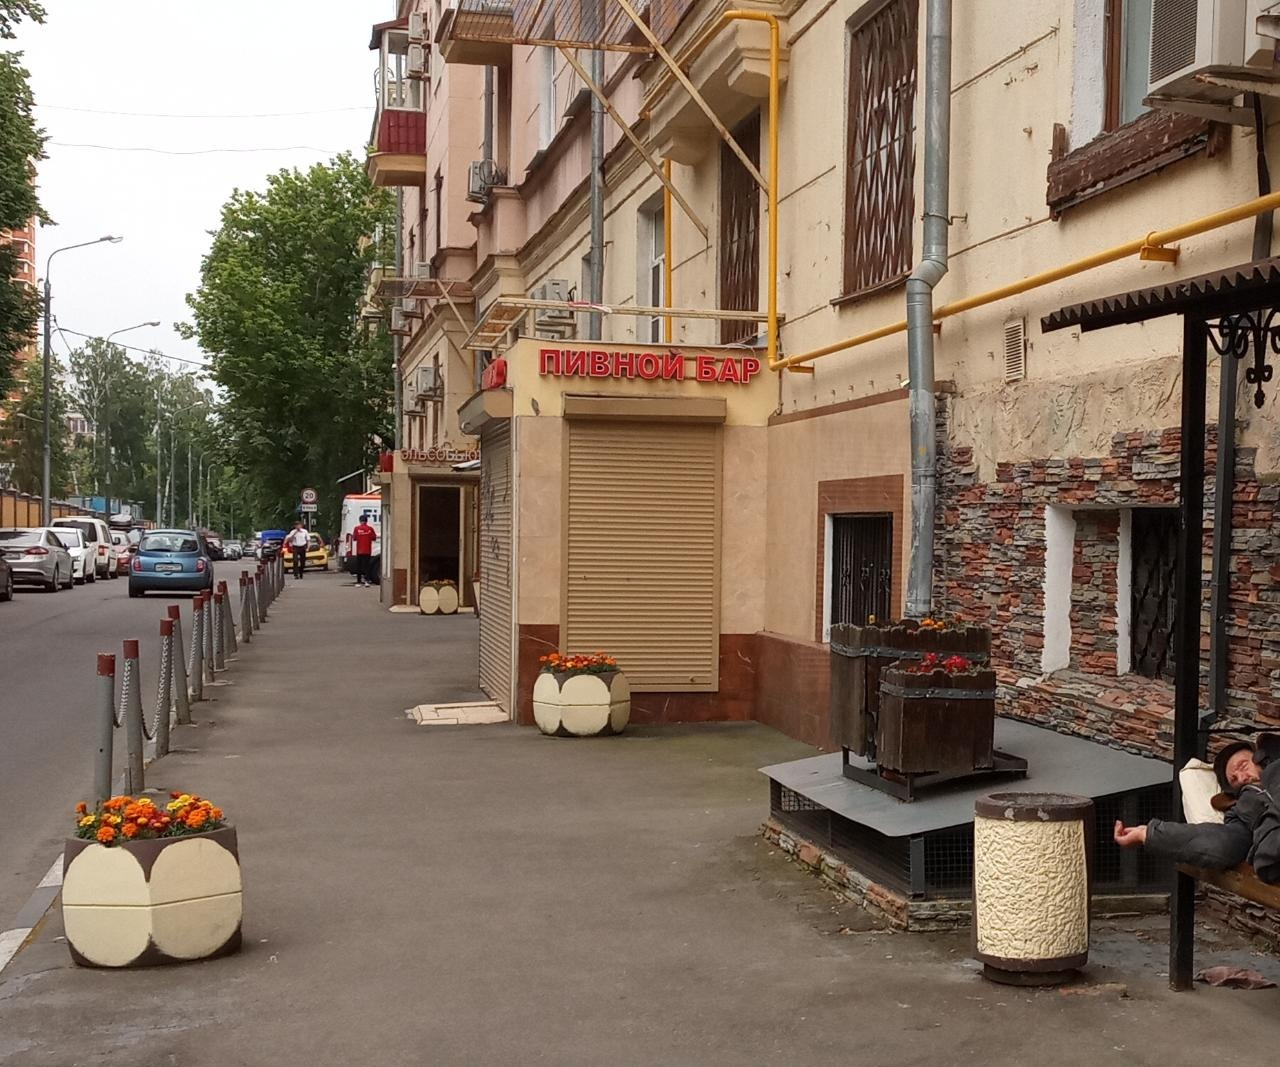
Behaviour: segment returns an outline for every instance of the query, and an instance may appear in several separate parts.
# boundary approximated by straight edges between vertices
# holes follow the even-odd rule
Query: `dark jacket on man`
[[[1274,798],[1280,798],[1280,759],[1273,759],[1261,769],[1262,782],[1243,786],[1235,803],[1226,813],[1223,824],[1206,823],[1186,824],[1154,819],[1148,824],[1146,847],[1149,853],[1196,867],[1220,870],[1228,869],[1248,860],[1261,882],[1280,885],[1280,807]]]

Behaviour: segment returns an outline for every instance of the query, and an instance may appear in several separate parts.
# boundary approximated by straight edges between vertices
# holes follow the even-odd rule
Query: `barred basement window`
[[[891,515],[846,515],[831,517],[830,624],[866,625],[871,617],[885,620],[891,618],[893,532]]]
[[[1174,681],[1174,651],[1172,641],[1176,615],[1177,540],[1180,520],[1177,509],[1134,508],[1132,512],[1132,670],[1147,677]]]
[[[917,80],[917,0],[890,0],[850,31],[846,149],[846,179],[843,290],[848,297],[895,283],[906,277],[911,268],[912,248],[914,151],[913,117]]]
[[[720,153],[720,226],[719,277],[720,307],[727,310],[757,310],[759,306],[760,247],[759,236],[760,190],[754,179],[728,145],[722,142]],[[753,165],[760,166],[760,118],[758,112],[731,132]],[[728,344],[751,339],[759,331],[756,323],[724,319],[720,327],[721,343]]]

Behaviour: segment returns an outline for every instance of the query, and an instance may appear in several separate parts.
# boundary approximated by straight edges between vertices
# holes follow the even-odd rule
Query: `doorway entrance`
[[[462,487],[456,486],[423,485],[419,487],[417,497],[417,587],[431,581],[449,580],[456,583],[461,593],[464,587],[460,555],[462,519]]]

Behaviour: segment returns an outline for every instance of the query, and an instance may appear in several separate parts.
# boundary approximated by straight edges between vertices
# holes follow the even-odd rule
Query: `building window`
[[[1150,65],[1152,0],[1106,0],[1106,50],[1105,55],[1106,93],[1104,129],[1110,131],[1133,120],[1149,110],[1142,102],[1147,93]]]
[[[720,152],[719,269],[720,308],[727,310],[757,310],[759,306],[760,251],[759,235],[760,191],[755,180],[727,144],[722,143]],[[752,163],[758,167],[760,155],[760,119],[758,112],[731,132],[734,138]],[[748,321],[725,320],[720,323],[721,344],[729,344],[749,340],[758,332],[755,324]]]
[[[843,624],[866,625],[871,618],[886,620],[892,616],[893,573],[893,523],[891,515],[833,515],[828,517],[829,527],[827,543],[830,551],[829,580],[829,622],[826,636],[829,640],[829,626]]]
[[[843,290],[848,297],[901,281],[911,270],[914,160],[913,117],[917,80],[917,0],[889,0],[868,18],[854,25],[850,32],[846,152],[846,181]]]
[[[443,247],[442,219],[443,207],[443,177],[442,172],[437,170],[434,180],[434,200],[433,207],[435,219],[435,250],[437,254]],[[424,236],[424,249],[425,247],[425,234]]]
[[[1131,598],[1131,670],[1142,675],[1174,682],[1174,651],[1172,641],[1176,612],[1177,544],[1180,519],[1177,509],[1144,509],[1133,509],[1131,543],[1132,567]]]
[[[541,67],[539,78],[539,150],[546,149],[554,138],[557,131],[556,98],[555,78],[556,74],[556,49],[549,46],[539,48]]]
[[[638,304],[654,307],[664,307],[665,215],[661,193],[640,209],[638,231]],[[662,317],[654,316],[640,320],[639,340],[657,344],[662,338]]]

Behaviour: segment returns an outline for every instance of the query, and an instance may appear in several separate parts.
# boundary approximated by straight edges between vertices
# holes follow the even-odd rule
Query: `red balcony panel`
[[[425,154],[426,142],[426,117],[423,111],[384,109],[379,119],[376,151],[385,153],[408,154]]]

